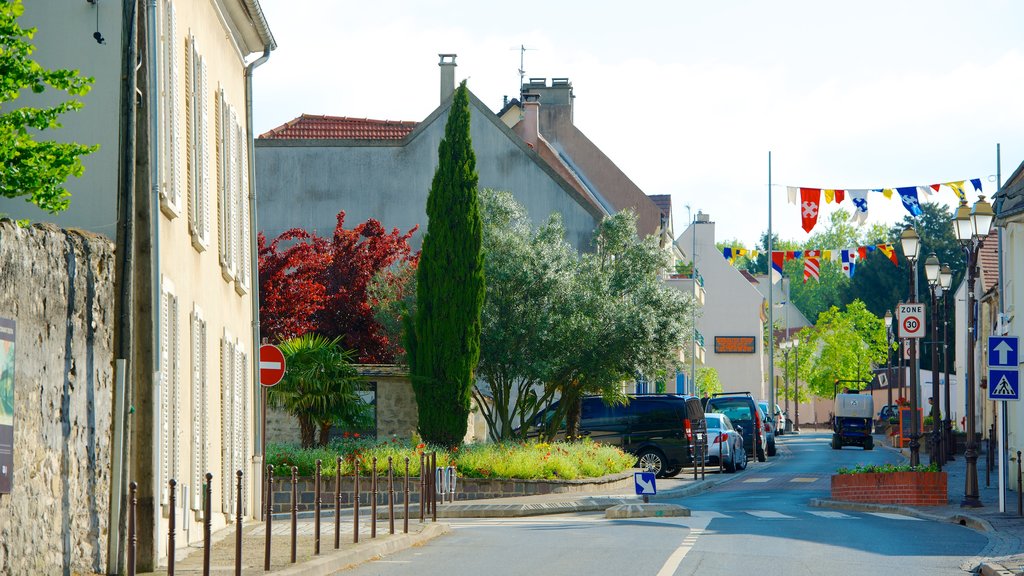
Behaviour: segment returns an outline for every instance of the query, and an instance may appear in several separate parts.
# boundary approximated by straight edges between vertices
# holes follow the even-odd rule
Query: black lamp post
[[[931,412],[932,424],[931,440],[930,463],[937,465],[941,472],[943,458],[941,447],[941,415],[939,409],[939,361],[938,357],[939,333],[938,327],[937,292],[940,288],[940,273],[942,266],[934,251],[925,261],[925,273],[930,289],[930,293],[932,325],[932,352],[931,356],[932,378]]]
[[[977,324],[973,314],[978,250],[989,233],[994,216],[992,206],[984,200],[984,196],[980,196],[972,209],[968,208],[966,200],[962,200],[955,214],[954,227],[957,239],[964,248],[967,258],[967,274],[966,323],[968,330],[968,346],[966,352],[966,383],[967,405],[966,424],[967,442],[965,454],[966,466],[965,491],[961,507],[980,507],[977,471],[977,462],[978,456],[975,438],[975,378],[976,380],[974,357]]]
[[[943,334],[942,342],[943,370],[945,379],[944,400],[945,411],[944,432],[944,442],[945,461],[953,461],[956,448],[952,431],[950,390],[951,384],[948,366],[948,327],[949,321],[947,303],[947,296],[952,284],[952,271],[948,265],[943,264],[940,271],[939,284],[942,290],[942,304],[940,308],[942,320]]]
[[[789,352],[792,347],[791,341],[787,340],[780,343],[779,346],[782,350],[784,354],[784,412],[788,419],[789,405]],[[785,426],[785,421],[782,425]]]
[[[887,343],[886,374],[887,386],[887,406],[891,407],[893,405],[892,390],[892,365],[891,361],[892,349],[892,328],[893,316],[890,310],[887,310],[883,318],[886,329]]]
[[[919,419],[918,406],[917,353],[916,338],[908,338],[910,349],[910,403],[912,431],[910,435],[910,466],[916,466],[920,464],[919,449],[920,430],[921,424]],[[919,234],[912,227],[908,227],[901,235],[900,240],[903,251],[910,264],[911,284],[912,288],[910,298],[912,303],[917,303],[917,293],[916,264],[920,242]]]

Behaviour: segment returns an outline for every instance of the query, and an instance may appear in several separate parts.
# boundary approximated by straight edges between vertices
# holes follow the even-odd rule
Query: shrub
[[[939,472],[938,464],[920,465],[916,466],[884,464],[882,465],[858,465],[853,468],[840,467],[835,473],[840,474],[880,473],[910,472]]]

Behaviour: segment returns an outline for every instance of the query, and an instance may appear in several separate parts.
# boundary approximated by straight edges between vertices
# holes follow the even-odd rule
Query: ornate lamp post
[[[939,409],[939,365],[938,352],[939,340],[937,298],[937,293],[940,289],[940,273],[942,266],[934,251],[925,261],[925,273],[930,289],[932,328],[932,352],[931,356],[932,378],[931,412],[932,424],[931,440],[930,463],[938,465],[940,472],[944,458],[941,446],[941,415]]]
[[[945,378],[944,405],[946,410],[944,424],[944,438],[943,442],[946,461],[954,461],[955,448],[956,448],[952,432],[950,391],[951,383],[948,367],[948,321],[947,296],[952,284],[952,271],[948,265],[943,264],[940,271],[939,284],[942,290],[942,304],[940,308],[942,316],[943,336],[942,340],[943,370]]]
[[[917,360],[917,353],[916,338],[909,338],[910,354],[910,404],[912,431],[910,435],[910,466],[916,466],[920,464],[919,452],[920,424],[918,411],[919,403],[918,399]],[[908,227],[901,235],[900,240],[903,251],[910,264],[911,284],[911,303],[917,303],[916,263],[920,244],[920,237],[912,227]]]
[[[980,507],[977,471],[977,452],[975,440],[975,362],[976,319],[973,314],[978,250],[982,242],[988,235],[994,216],[992,206],[984,200],[984,196],[980,196],[972,209],[968,209],[966,200],[962,200],[955,214],[954,227],[957,239],[964,248],[967,258],[967,279],[966,322],[968,329],[968,340],[966,370],[967,413],[966,418],[967,445],[965,453],[966,467],[965,492],[961,507]]]
[[[790,341],[794,352],[795,361],[794,374],[794,408],[795,412],[794,419],[793,432],[800,432],[799,421],[799,351],[798,347],[799,343],[799,339],[793,339]]]
[[[886,373],[887,379],[887,406],[893,406],[892,389],[892,365],[891,361],[892,345],[892,327],[893,317],[891,310],[887,310],[883,318],[886,327],[887,345]]]

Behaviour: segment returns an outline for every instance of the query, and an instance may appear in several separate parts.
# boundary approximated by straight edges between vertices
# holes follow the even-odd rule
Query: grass
[[[900,465],[884,464],[882,465],[858,465],[853,468],[842,467],[837,470],[837,474],[881,473],[908,472],[939,472],[938,464],[912,466],[908,465]]]
[[[267,464],[275,466],[275,476],[290,475],[290,468],[295,465],[300,476],[313,476],[318,458],[322,462],[321,473],[326,476],[335,476],[339,457],[342,475],[350,475],[357,464],[361,474],[371,474],[373,458],[377,457],[377,475],[386,475],[389,456],[397,474],[404,474],[405,458],[409,457],[409,474],[415,477],[420,475],[420,455],[437,451],[437,466],[455,465],[460,477],[477,478],[559,479],[567,480],[598,477],[627,470],[635,464],[636,458],[614,447],[599,444],[588,440],[572,443],[541,443],[537,442],[497,444],[493,443],[467,445],[448,451],[412,441],[404,441],[396,438],[380,441],[351,437],[330,444],[327,448],[301,449],[292,445],[267,444]]]

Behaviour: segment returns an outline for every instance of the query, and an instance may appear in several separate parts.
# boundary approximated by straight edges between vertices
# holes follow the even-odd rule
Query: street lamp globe
[[[971,218],[971,211],[967,204],[966,200],[961,200],[960,204],[955,213],[954,220],[954,232],[959,243],[966,246],[972,240],[973,234],[973,224]]]
[[[884,316],[884,320],[885,326],[887,330],[891,328],[893,319],[893,314],[892,316],[891,310],[887,310]]]
[[[940,262],[935,253],[934,252],[929,255],[924,264],[925,271],[925,275],[929,284],[934,287],[938,283],[941,266]]]
[[[920,243],[920,238],[914,227],[908,227],[901,233],[900,240],[904,254],[911,262],[916,261],[918,255],[918,251]]]
[[[984,239],[989,234],[994,217],[994,212],[990,203],[985,200],[984,196],[980,196],[970,213],[975,235],[980,239]]]
[[[939,277],[940,279],[940,284],[941,288],[945,291],[950,289],[952,284],[953,275],[951,269],[947,264],[943,264],[941,268]]]

